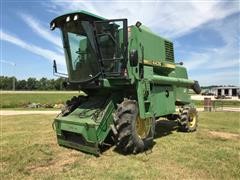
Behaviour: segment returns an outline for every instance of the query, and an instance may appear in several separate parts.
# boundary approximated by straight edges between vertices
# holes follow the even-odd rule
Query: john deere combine
[[[173,46],[172,42],[157,35],[139,22],[129,27],[127,19],[106,19],[84,11],[78,11],[57,17],[50,24],[52,30],[58,27],[61,31],[68,73],[67,81],[65,85],[82,91],[85,93],[73,98],[65,103],[67,104],[60,114],[56,117],[53,124],[55,128],[57,137],[58,144],[64,146],[77,149],[97,155],[101,152],[101,148],[106,144],[109,139],[113,139],[117,149],[123,153],[138,153],[152,147],[155,129],[155,122],[160,116],[172,120],[176,120],[179,125],[179,130],[187,132],[195,131],[197,126],[197,112],[192,103],[187,90],[192,89],[199,94],[201,90],[197,81],[189,80],[186,69],[181,63],[175,63]],[[175,113],[178,105],[180,109],[180,113]],[[56,72],[56,63],[54,63],[54,68]]]

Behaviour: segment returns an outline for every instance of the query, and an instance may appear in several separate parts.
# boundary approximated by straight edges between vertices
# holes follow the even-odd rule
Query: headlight
[[[73,19],[75,22],[78,18],[78,15],[75,15]]]
[[[55,23],[52,23],[50,27],[51,30],[54,30],[55,28]]]
[[[66,22],[69,22],[70,21],[70,17],[69,15],[66,19]]]

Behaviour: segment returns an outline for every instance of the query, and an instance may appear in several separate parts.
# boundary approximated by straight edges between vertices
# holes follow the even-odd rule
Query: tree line
[[[38,80],[38,79],[31,77],[26,80],[17,80],[17,78],[15,77],[0,76],[0,89],[3,90],[14,90],[12,89],[19,90],[63,90],[65,89],[62,84],[64,82],[64,78],[52,79],[42,78]]]
[[[15,89],[16,90],[65,90],[65,89],[62,84],[63,83],[65,79],[64,78],[52,79],[42,78],[38,80],[38,79],[31,77],[30,77],[26,80],[17,80],[17,78],[16,77],[0,76],[0,90],[11,90]],[[214,87],[218,87],[221,85],[213,85],[211,86],[203,86],[202,89],[209,89]],[[230,85],[228,86],[232,86],[234,85]]]

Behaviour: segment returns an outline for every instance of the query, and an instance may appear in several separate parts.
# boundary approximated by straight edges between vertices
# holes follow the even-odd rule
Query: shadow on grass
[[[177,130],[178,129],[178,125],[176,121],[162,120],[160,120],[156,122],[155,128],[155,132],[154,139],[159,138],[172,134],[172,132]],[[117,148],[115,146],[114,151],[115,152],[122,155],[131,155],[131,153],[127,153],[123,152]],[[156,142],[154,140],[152,144],[153,145],[148,146],[148,148],[145,152],[145,154],[149,154],[149,151],[151,154],[151,149],[155,146]]]
[[[178,125],[176,121],[162,120],[160,120],[156,122],[155,131],[155,137],[153,138],[158,138],[166,136],[172,134],[172,132],[177,130],[178,129]]]

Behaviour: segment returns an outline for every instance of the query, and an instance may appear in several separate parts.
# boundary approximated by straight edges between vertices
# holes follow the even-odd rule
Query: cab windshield
[[[63,26],[62,30],[64,46],[67,65],[68,70],[69,74],[69,80],[73,82],[79,82],[88,81],[92,79],[100,74],[100,70],[98,62],[97,53],[92,26],[89,22],[85,21],[77,22],[72,21],[72,22],[67,23]]]
[[[121,70],[123,67],[123,62],[126,48],[124,40],[124,36],[123,32],[124,28],[124,24],[122,20],[110,20],[106,21],[95,22],[96,32],[96,39],[99,46],[99,50],[101,58],[103,65],[104,72],[106,76],[118,76],[121,74]]]
[[[70,21],[65,23],[61,26],[63,37],[65,55],[69,77],[70,82],[86,82],[91,80],[100,75],[104,77],[108,77],[119,76],[123,74],[124,65],[126,61],[127,57],[127,27],[126,20],[109,20],[105,21],[96,21],[91,23],[88,21]]]

